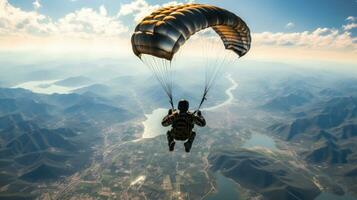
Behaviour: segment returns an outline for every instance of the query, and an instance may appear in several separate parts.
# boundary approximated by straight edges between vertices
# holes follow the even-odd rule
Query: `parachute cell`
[[[161,58],[171,60],[174,55],[190,36],[203,29],[211,27],[221,38],[226,49],[234,51],[237,55],[242,56],[246,54],[250,48],[251,39],[249,29],[243,20],[234,14],[224,9],[209,5],[197,4],[184,4],[186,5],[172,6],[159,9],[147,16],[138,24],[132,37],[132,47],[135,54],[139,57],[143,54],[147,54]]]

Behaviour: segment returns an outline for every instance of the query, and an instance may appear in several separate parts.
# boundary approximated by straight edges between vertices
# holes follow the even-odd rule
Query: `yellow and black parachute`
[[[188,39],[196,33],[204,29],[211,28],[217,33],[226,51],[233,51],[237,57],[243,56],[250,50],[251,41],[250,30],[244,21],[239,17],[233,13],[221,8],[215,6],[200,4],[185,4],[160,8],[144,18],[136,27],[131,39],[133,52],[151,69],[163,87],[170,100],[170,103],[173,108],[172,95],[171,67],[171,61],[175,55]],[[201,106],[211,85],[219,72],[222,62],[216,62],[211,74],[206,75],[206,83],[203,97],[199,107]],[[227,59],[222,57],[217,59]]]

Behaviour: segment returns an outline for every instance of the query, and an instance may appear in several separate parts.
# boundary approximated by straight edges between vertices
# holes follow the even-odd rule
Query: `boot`
[[[167,137],[169,149],[169,151],[173,151],[174,150],[175,142],[173,137],[172,136],[170,131],[167,132]]]
[[[184,143],[185,150],[188,154],[189,153],[192,146],[192,143],[189,139],[188,141]]]
[[[191,137],[187,140],[188,141],[184,143],[185,149],[185,150],[187,153],[191,151],[190,150],[191,148],[196,135],[197,134],[193,131],[190,136]]]
[[[169,151],[173,151],[174,149],[175,143],[173,140],[170,144],[169,142]]]

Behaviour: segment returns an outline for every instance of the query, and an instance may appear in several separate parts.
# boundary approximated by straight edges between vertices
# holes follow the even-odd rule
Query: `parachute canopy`
[[[203,29],[211,27],[221,38],[226,49],[234,51],[239,57],[243,56],[249,51],[251,42],[250,31],[245,22],[238,16],[224,9],[209,5],[199,4],[183,4],[185,5],[171,6],[162,8],[155,11],[148,16],[145,17],[137,26],[131,40],[134,53],[139,57],[143,54],[147,54],[168,60],[172,60],[174,55],[190,36]]]

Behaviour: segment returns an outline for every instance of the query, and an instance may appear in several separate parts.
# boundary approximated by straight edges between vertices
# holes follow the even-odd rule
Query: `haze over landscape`
[[[357,200],[357,37],[357,2],[353,0],[303,1],[293,0],[288,2],[279,0],[273,2],[225,0],[221,1],[104,0],[89,1],[81,0],[0,0],[0,199],[216,199]],[[228,63],[223,62],[222,70],[201,109],[207,123],[207,127],[195,128],[197,135],[190,153],[186,153],[182,142],[177,142],[174,152],[168,152],[166,129],[160,124],[171,105],[162,87],[148,67],[133,54],[130,38],[137,23],[145,16],[162,6],[178,5],[185,3],[211,4],[229,10],[242,18],[250,28],[252,39],[251,49],[245,56]],[[182,98],[189,99],[192,111],[199,105],[205,82],[205,63],[218,64],[213,55],[220,56],[224,46],[208,48],[208,57],[204,57],[202,47],[213,39],[211,32],[202,31],[191,38],[179,51],[179,55],[173,62],[173,92],[174,106]]]

